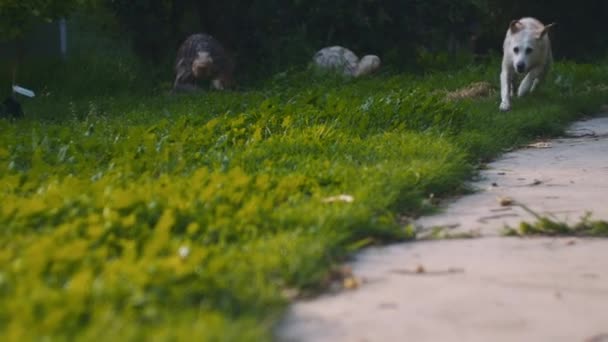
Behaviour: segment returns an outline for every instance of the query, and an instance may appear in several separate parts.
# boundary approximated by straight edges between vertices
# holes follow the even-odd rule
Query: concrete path
[[[500,233],[505,224],[514,226],[522,220],[533,221],[533,216],[518,207],[502,207],[497,199],[509,197],[542,215],[551,215],[558,219],[575,222],[588,211],[592,211],[594,219],[608,220],[608,116],[574,124],[569,131],[569,137],[535,145],[529,148],[509,153],[482,172],[480,181],[472,185],[480,191],[449,203],[443,214],[422,218],[417,222],[423,235],[434,227],[442,227],[450,233],[473,233],[481,235],[480,239],[427,241],[368,249],[357,256],[352,264],[353,274],[361,280],[360,288],[296,303],[277,332],[279,341],[534,341],[575,341],[608,342],[608,239],[546,238],[501,238]]]

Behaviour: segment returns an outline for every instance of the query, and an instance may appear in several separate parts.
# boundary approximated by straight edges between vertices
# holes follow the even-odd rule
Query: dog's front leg
[[[517,87],[516,86],[515,78],[517,77],[512,76],[510,82],[510,96],[511,98],[515,96],[515,94],[514,92]]]
[[[513,87],[513,73],[511,69],[503,64],[503,66],[500,77],[501,83],[501,103],[499,107],[500,111],[509,111],[511,108],[510,95],[511,97],[511,87]]]
[[[540,70],[538,77],[534,79],[530,92],[534,92],[537,89],[538,85],[544,81],[546,77],[552,66],[553,60],[552,54],[550,52],[549,55],[548,60],[544,67]]]
[[[535,89],[537,82],[538,84],[538,79],[542,71],[539,67],[534,69],[530,70],[530,72],[525,76],[520,85],[518,91],[518,97],[520,97],[524,96],[530,92],[533,87],[533,85]]]

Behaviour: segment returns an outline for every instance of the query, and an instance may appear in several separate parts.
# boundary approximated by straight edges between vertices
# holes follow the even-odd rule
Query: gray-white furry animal
[[[340,72],[346,76],[358,77],[364,75],[370,74],[376,71],[380,68],[381,64],[380,58],[375,55],[367,55],[360,59],[350,50],[341,46],[331,46],[319,50],[313,57],[313,61],[316,66],[323,69],[336,71]]]
[[[517,96],[521,97],[536,89],[539,83],[543,81],[550,69],[553,62],[553,58],[550,40],[548,35],[549,29],[555,24],[545,25],[535,18],[528,17],[512,21],[507,31],[503,46],[503,55],[502,68],[500,76],[501,86],[501,103],[499,107],[500,111],[509,111],[511,108],[511,96],[513,96],[515,85],[514,80],[516,74],[525,75],[518,89]]]

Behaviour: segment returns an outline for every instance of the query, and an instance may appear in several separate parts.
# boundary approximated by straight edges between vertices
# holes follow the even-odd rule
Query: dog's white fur
[[[545,26],[538,20],[534,18],[523,18],[521,19],[512,21],[507,31],[503,46],[504,51],[500,78],[501,84],[501,103],[499,107],[501,111],[509,111],[511,108],[511,96],[513,95],[515,84],[514,82],[515,74],[525,75],[519,87],[517,94],[520,97],[536,89],[539,83],[543,81],[549,71],[553,61],[550,41],[548,35],[549,28],[555,24]]]

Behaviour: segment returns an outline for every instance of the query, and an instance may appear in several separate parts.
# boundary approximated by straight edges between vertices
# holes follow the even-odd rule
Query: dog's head
[[[207,78],[210,77],[213,71],[213,59],[208,52],[198,52],[197,57],[193,60],[192,65],[192,71],[194,75],[197,79]]]
[[[547,35],[549,31],[555,24],[551,24],[543,26],[538,29],[533,29],[526,27],[518,20],[511,21],[510,28],[509,28],[511,37],[509,53],[512,55],[513,66],[517,73],[523,74],[527,73],[530,69],[542,62],[546,55],[548,42]]]

